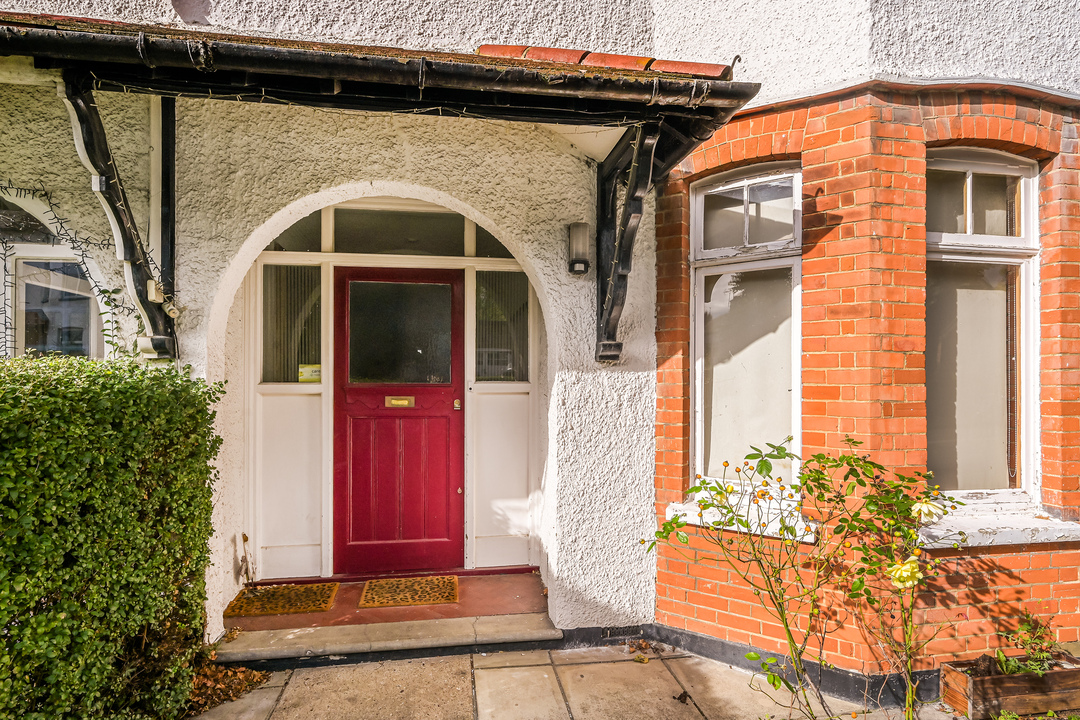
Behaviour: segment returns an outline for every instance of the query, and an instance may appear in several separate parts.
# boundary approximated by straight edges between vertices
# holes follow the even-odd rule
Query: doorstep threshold
[[[527,613],[523,614],[481,616],[370,624],[254,631],[243,631],[231,642],[220,644],[216,650],[216,662],[229,663],[348,655],[422,649],[561,640],[564,633],[553,625],[546,613]]]

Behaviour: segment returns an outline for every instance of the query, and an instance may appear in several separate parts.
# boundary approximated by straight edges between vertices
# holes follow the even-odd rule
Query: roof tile
[[[525,54],[524,57],[531,60],[542,60],[574,64],[578,64],[589,54],[588,51],[567,49],[540,47],[530,47]],[[480,54],[487,54],[482,52],[484,48],[481,48]]]
[[[477,54],[491,57],[512,58],[523,58],[526,52],[530,49],[529,46],[519,45],[500,45],[490,44],[480,46],[477,50]]]
[[[655,71],[687,74],[702,77],[721,79],[730,79],[731,69],[729,65],[667,60],[657,59],[648,68]]]

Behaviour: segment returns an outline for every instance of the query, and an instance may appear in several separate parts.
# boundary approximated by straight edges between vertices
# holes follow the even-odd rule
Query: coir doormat
[[[359,608],[392,607],[456,603],[458,599],[458,579],[456,575],[410,578],[394,578],[366,581],[359,604]]]
[[[318,584],[264,586],[244,588],[224,611],[224,617],[256,616],[324,612],[331,609],[340,583],[322,583]]]

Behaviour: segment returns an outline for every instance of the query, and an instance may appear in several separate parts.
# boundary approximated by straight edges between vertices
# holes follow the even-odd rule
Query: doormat
[[[456,603],[458,599],[458,576],[442,576],[407,578],[396,578],[372,580],[365,583],[359,604],[359,608],[392,607]]]
[[[244,588],[224,611],[224,618],[235,617],[324,612],[331,608],[340,583],[320,583],[322,584],[279,585]]]

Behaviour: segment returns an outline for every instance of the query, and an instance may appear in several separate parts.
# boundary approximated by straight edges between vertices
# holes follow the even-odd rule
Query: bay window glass
[[[1014,439],[1016,390],[1015,381],[1016,344],[1015,291],[1016,268],[999,263],[939,262],[927,262],[926,337],[926,372],[928,467],[935,473],[935,483],[948,490],[1009,488],[1015,485]]]
[[[1033,262],[1039,244],[1024,215],[1035,166],[1019,158],[968,149],[949,149],[928,155],[927,186],[926,348],[927,467],[944,490],[991,490],[1023,487],[1025,461],[1030,469],[1037,440],[1024,430],[1036,421],[1023,409],[1038,399],[1036,367],[1024,357],[1025,335],[1033,330],[1022,321],[1034,315],[1037,284],[1028,279],[1037,275]]]
[[[975,162],[930,156],[926,178],[927,225],[928,241],[939,242],[938,234],[969,236],[984,236],[980,244],[996,244],[995,238],[1020,238],[1023,234],[1022,217],[1023,197],[1022,192],[1024,175],[1022,166],[1011,167],[1002,163],[994,164],[993,160]],[[972,158],[970,151],[960,158]]]
[[[790,267],[743,271],[734,269],[703,276],[702,308],[699,318],[702,342],[701,399],[702,444],[701,455],[702,475],[721,478],[725,460],[739,465],[752,444],[761,447],[766,442],[777,443],[792,434],[792,271]]]
[[[796,170],[776,165],[699,182],[691,189],[691,262],[694,298],[691,325],[695,361],[691,382],[693,397],[694,473],[713,479],[725,476],[724,462],[731,464],[725,477],[738,484],[732,467],[741,465],[751,446],[764,447],[794,437],[788,449],[799,453],[799,398],[796,384],[799,335],[798,291],[801,242],[799,216],[800,176]],[[790,462],[774,464],[774,475],[790,479],[792,470]]]
[[[793,247],[798,229],[795,198],[796,177],[790,174],[738,181],[700,190],[699,221],[694,233],[698,237],[697,252],[700,257],[726,257],[737,253],[750,254],[761,251]]]

